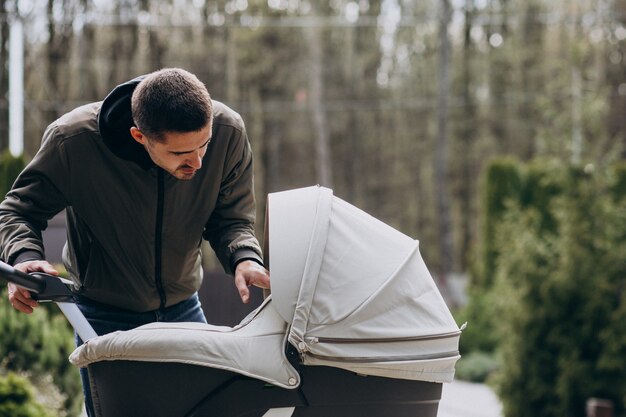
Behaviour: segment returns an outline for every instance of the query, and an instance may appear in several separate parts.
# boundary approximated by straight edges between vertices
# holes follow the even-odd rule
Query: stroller
[[[270,296],[234,328],[196,323],[153,323],[128,331],[117,332],[97,337],[75,305],[67,303],[71,295],[70,285],[52,276],[22,274],[7,265],[1,265],[0,276],[31,290],[36,298],[57,301],[77,332],[86,342],[72,353],[69,360],[75,365],[88,368],[94,404],[98,417],[119,416],[319,417],[436,417],[443,383],[452,381],[461,331],[451,316],[420,255],[417,242],[333,195],[332,190],[317,186],[269,194],[268,199],[266,233],[266,254],[271,272],[272,288]]]

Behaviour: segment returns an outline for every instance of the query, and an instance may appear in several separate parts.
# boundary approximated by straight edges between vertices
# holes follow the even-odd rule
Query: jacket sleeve
[[[210,243],[225,271],[232,274],[236,266],[240,261],[250,259],[255,261],[262,265],[262,253],[254,231],[256,211],[253,179],[253,162],[252,153],[245,129],[235,130],[231,139],[225,163],[225,169],[216,206],[205,228],[204,236]]]
[[[55,125],[50,125],[44,134],[41,148],[34,158],[17,178],[12,188],[0,204],[0,259],[10,264],[14,264],[27,260],[44,259],[45,255],[41,232],[46,229],[49,220],[68,205],[69,165],[63,148],[63,144],[57,136]]]

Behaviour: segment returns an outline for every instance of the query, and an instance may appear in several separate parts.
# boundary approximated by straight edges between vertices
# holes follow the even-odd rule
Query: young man
[[[211,100],[206,87],[192,74],[181,69],[164,69],[117,86],[102,102],[81,106],[58,119],[47,128],[39,152],[20,175],[0,206],[0,259],[25,272],[41,271],[56,275],[56,271],[45,259],[41,233],[50,218],[65,208],[67,217],[67,241],[63,255],[65,267],[78,288],[77,303],[98,334],[128,329],[154,321],[205,321],[197,295],[202,279],[200,244],[203,238],[208,240],[226,271],[234,274],[236,286],[243,302],[249,301],[249,285],[269,288],[269,276],[263,265],[260,247],[254,235],[255,209],[252,156],[244,125],[239,115],[221,103]],[[37,304],[26,291],[9,283],[9,301],[18,310],[29,314]],[[86,391],[88,412],[91,405]]]

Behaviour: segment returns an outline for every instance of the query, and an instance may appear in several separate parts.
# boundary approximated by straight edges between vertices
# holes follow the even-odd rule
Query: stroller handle
[[[70,281],[48,274],[37,272],[29,274],[22,272],[7,264],[0,261],[0,278],[26,289],[31,292],[33,299],[40,301],[55,301],[59,307],[80,337],[84,342],[98,336],[74,302],[73,293],[70,287],[74,285]]]
[[[69,285],[69,281],[60,278],[49,274],[38,272],[28,274],[18,270],[11,266],[5,263],[0,261],[0,277],[20,287],[27,289],[33,295],[33,299],[40,301],[44,301],[67,302],[73,300],[73,293]]]

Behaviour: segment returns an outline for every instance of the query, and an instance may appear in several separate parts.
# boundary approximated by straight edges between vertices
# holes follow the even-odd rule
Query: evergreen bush
[[[459,379],[479,383],[487,382],[489,378],[499,367],[498,362],[494,354],[482,351],[473,351],[464,356],[457,362],[455,375]]]
[[[17,312],[9,303],[4,284],[0,292],[0,357],[3,358],[1,365],[8,370],[29,372],[34,378],[42,378],[51,375],[53,380],[65,397],[65,405],[68,415],[79,415],[83,400],[79,373],[68,361],[69,354],[74,350],[74,337],[71,327],[55,305],[44,302],[31,316]],[[14,157],[7,150],[0,155],[0,191],[2,198],[9,191],[18,175],[23,170],[25,163],[23,157]]]
[[[611,184],[611,189],[613,196],[616,201],[622,201],[626,196],[626,162],[622,162],[619,164],[617,164],[611,172],[612,176],[610,184]]]
[[[510,205],[520,205],[520,198],[524,195],[525,179],[524,166],[518,161],[512,158],[506,157],[492,160],[486,168],[482,181],[482,203],[480,254],[472,269],[471,285],[469,287],[469,298],[470,302],[459,311],[455,312],[456,321],[460,323],[467,322],[468,326],[464,331],[461,339],[460,350],[463,356],[475,351],[491,353],[495,350],[498,340],[495,330],[495,324],[498,319],[495,307],[497,302],[491,290],[498,258],[501,248],[497,246],[495,237],[498,226]],[[463,374],[459,374],[458,378],[464,378]]]
[[[519,201],[523,186],[523,171],[520,163],[513,158],[499,158],[490,162],[485,171],[482,188],[482,205],[483,209],[482,222],[481,250],[482,254],[478,274],[473,277],[472,286],[482,289],[486,289],[490,287],[493,280],[493,276],[499,252],[499,248],[494,243],[494,237],[497,226],[509,204]]]
[[[2,363],[3,367],[10,371],[27,371],[35,378],[41,378],[51,374],[54,383],[65,397],[64,407],[70,415],[78,415],[82,406],[82,392],[79,374],[77,369],[69,363],[68,358],[74,347],[74,337],[72,329],[63,315],[59,312],[55,305],[42,305],[29,315],[17,311],[10,305],[5,289],[0,294],[0,355],[3,359]]]
[[[457,323],[467,323],[467,327],[463,331],[460,341],[460,353],[464,356],[472,352],[477,351],[492,353],[497,348],[498,338],[495,329],[498,318],[497,304],[497,300],[493,298],[498,296],[492,291],[469,288],[469,303],[454,314]]]
[[[556,161],[540,159],[532,162],[526,167],[523,187],[519,201],[524,208],[536,211],[539,221],[539,227],[543,230],[551,232],[555,232],[556,224],[551,207],[555,198],[561,194],[564,186],[563,179],[564,171],[560,162]]]
[[[32,386],[30,382],[24,377],[19,376],[14,373],[9,373],[5,376],[0,375],[0,417],[55,417],[53,413],[47,410],[35,400]]]
[[[540,190],[524,204],[509,208],[497,230],[495,243],[500,248],[493,289],[494,299],[502,300],[497,306],[498,351],[502,358],[497,387],[507,417],[554,417],[561,416],[584,417],[586,399],[592,397],[608,398],[614,402],[617,415],[623,411],[626,394],[626,324],[626,279],[626,207],[615,198],[616,180],[603,172],[587,173],[582,169],[550,166],[545,168],[549,173],[542,174],[538,167],[532,181]]]
[[[6,150],[0,154],[0,200],[3,199],[6,194],[11,188],[16,178],[26,165],[23,157],[15,157],[7,150]]]

